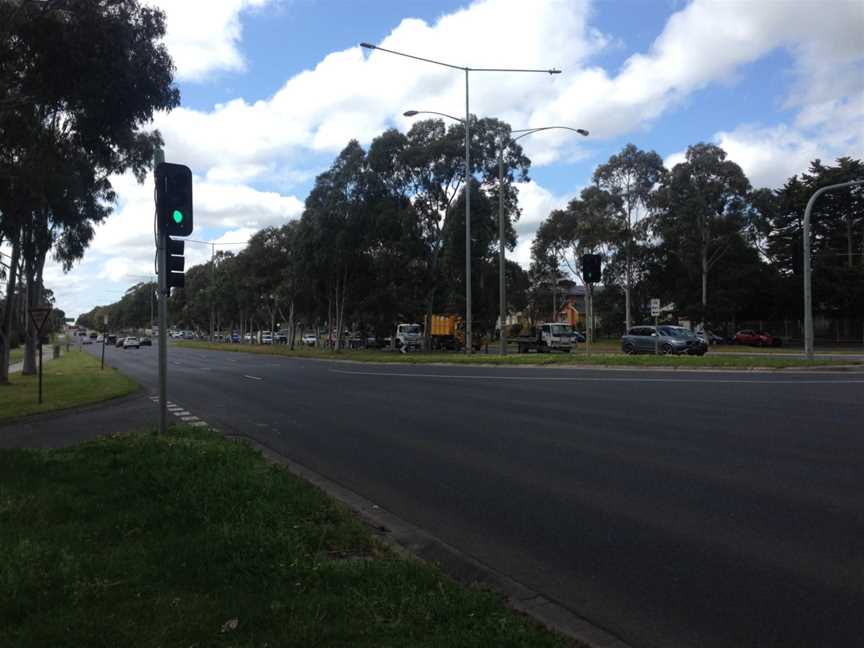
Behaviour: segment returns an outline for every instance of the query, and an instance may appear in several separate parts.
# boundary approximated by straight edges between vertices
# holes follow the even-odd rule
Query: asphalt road
[[[390,366],[306,360],[173,348],[169,349],[169,399],[221,429],[243,433],[354,491],[567,607],[637,647],[861,646],[864,622],[864,373],[657,372],[441,366]],[[109,347],[106,359],[156,393],[157,348],[124,351]]]

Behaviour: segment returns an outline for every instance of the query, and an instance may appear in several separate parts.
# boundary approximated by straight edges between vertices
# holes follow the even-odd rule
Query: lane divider
[[[249,375],[244,375],[244,377],[249,379],[261,381],[263,380],[263,378],[255,376]]]
[[[170,401],[166,401],[166,407],[173,415],[177,417],[185,424],[195,427],[210,427],[207,422],[194,415],[189,411],[180,406],[175,404]],[[159,401],[158,396],[150,396],[149,398],[153,403],[158,405]]]

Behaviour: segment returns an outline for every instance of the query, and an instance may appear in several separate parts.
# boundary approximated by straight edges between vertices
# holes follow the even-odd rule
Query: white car
[[[302,337],[302,344],[310,346],[315,346],[317,342],[317,337],[313,334],[304,334]]]
[[[123,340],[123,348],[126,349],[131,348],[140,349],[140,344],[138,338],[134,337],[128,337]]]

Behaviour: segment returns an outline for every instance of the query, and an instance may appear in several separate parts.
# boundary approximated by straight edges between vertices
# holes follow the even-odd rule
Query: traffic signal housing
[[[598,254],[586,254],[581,256],[581,262],[583,278],[585,282],[590,284],[597,283],[601,280],[601,256]]]
[[[185,242],[182,240],[176,240],[166,237],[166,265],[167,273],[166,280],[168,288],[175,287],[181,288],[185,287],[185,258],[184,254]]]
[[[190,168],[184,165],[163,162],[157,165],[155,170],[156,186],[156,206],[158,227],[160,232],[169,236],[189,236],[193,229],[193,209],[192,176]]]

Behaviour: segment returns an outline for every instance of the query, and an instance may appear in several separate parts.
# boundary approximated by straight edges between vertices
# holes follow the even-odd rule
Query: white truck
[[[423,334],[422,325],[414,323],[401,323],[397,325],[394,343],[397,349],[404,353],[420,350],[422,346]]]
[[[519,336],[511,340],[517,343],[519,353],[526,353],[533,349],[540,353],[556,350],[567,352],[576,347],[576,338],[570,325],[562,323],[547,323],[535,327],[532,335]]]

